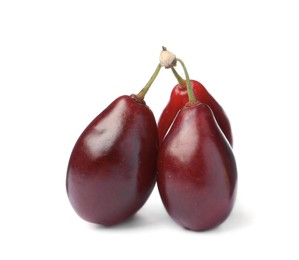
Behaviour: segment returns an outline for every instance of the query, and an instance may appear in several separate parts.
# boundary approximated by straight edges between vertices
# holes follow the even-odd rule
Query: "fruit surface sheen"
[[[168,134],[161,145],[158,158],[158,176],[157,181],[160,194],[165,207],[170,216],[178,223],[184,227],[195,231],[211,229],[224,221],[232,210],[235,200],[237,181],[237,170],[234,156],[230,145],[217,124],[212,111],[207,105],[201,103],[195,106],[185,106],[178,114]]]
[[[122,96],[118,98],[113,102],[88,125],[77,141],[71,154],[68,167],[66,183],[68,196],[72,206],[79,216],[87,221],[108,226],[118,223],[128,218],[141,208],[148,198],[152,191],[156,180],[156,164],[158,149],[158,139],[157,128],[153,113],[146,105],[143,101],[137,99],[133,94],[132,96]]]

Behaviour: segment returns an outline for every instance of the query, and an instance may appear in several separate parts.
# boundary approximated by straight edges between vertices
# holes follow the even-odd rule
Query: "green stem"
[[[161,65],[159,64],[156,69],[155,71],[148,82],[142,90],[136,95],[138,98],[143,100],[146,94],[154,81],[158,75],[161,68]]]
[[[171,68],[173,73],[177,80],[179,84],[179,85],[183,86],[185,82],[185,81],[178,73],[174,68],[173,66],[172,68]]]
[[[181,59],[177,58],[177,60],[182,66],[185,74],[186,80],[187,91],[189,100],[189,102],[196,102],[197,100],[194,95],[188,72],[184,63]]]

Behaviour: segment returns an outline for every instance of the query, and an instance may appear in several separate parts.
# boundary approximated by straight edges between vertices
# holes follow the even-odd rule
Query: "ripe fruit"
[[[87,221],[108,226],[119,223],[130,217],[141,208],[148,198],[152,191],[156,180],[156,165],[158,149],[158,138],[156,121],[152,112],[143,100],[144,96],[160,70],[160,66],[158,66],[153,76],[144,89],[136,95],[126,96],[121,96],[115,100],[87,126],[77,141],[71,154],[67,171],[66,187],[68,196],[71,204],[78,215]]]
[[[182,226],[192,230],[204,230],[212,228],[224,221],[230,213],[234,203],[236,190],[237,172],[235,160],[230,146],[217,124],[214,117],[211,109],[206,105],[202,103],[188,103],[179,112],[168,134],[160,147],[158,159],[158,177],[157,181],[160,194],[166,209],[171,217]]]
[[[209,106],[196,100],[191,85],[187,71],[183,62],[179,59],[177,59],[183,66],[186,76],[187,88],[189,100],[178,113],[167,135],[160,146],[158,158],[158,174],[157,183],[161,198],[168,213],[174,220],[185,228],[197,231],[210,229],[222,223],[229,215],[233,207],[235,199],[237,183],[237,171],[235,159],[230,145],[216,122],[213,112]]]

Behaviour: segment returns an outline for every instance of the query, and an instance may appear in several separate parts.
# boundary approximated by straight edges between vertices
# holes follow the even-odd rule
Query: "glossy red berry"
[[[141,208],[148,198],[151,193],[156,181],[156,162],[158,150],[158,140],[156,123],[152,112],[143,100],[139,100],[136,96],[121,96],[113,102],[100,114],[90,123],[81,135],[75,145],[70,158],[67,173],[67,193],[70,201],[73,207],[80,217],[90,222],[106,225],[112,225],[120,222],[128,218]]]
[[[157,182],[161,198],[168,213],[177,223],[190,230],[199,231],[211,229],[222,223],[229,215],[233,207],[236,195],[237,179],[237,168],[232,148],[216,120],[213,112],[209,105],[201,102],[195,95],[197,88],[204,89],[200,83],[191,82],[185,65],[182,60],[177,58],[176,60],[181,64],[184,70],[186,78],[186,94],[178,95],[178,98],[172,96],[168,106],[175,104],[178,111],[174,116],[174,120],[168,127],[169,131],[164,138],[160,146],[158,158],[158,175]],[[188,100],[180,109],[178,104],[187,94]],[[211,101],[211,95],[206,101],[207,103]],[[176,90],[171,94],[176,95]],[[207,96],[207,91],[202,96]]]
[[[215,227],[221,223],[227,218],[233,207],[235,199],[237,182],[237,170],[234,156],[231,147],[224,136],[216,121],[212,111],[208,105],[198,103],[189,103],[180,110],[168,134],[160,146],[158,160],[158,177],[157,181],[160,194],[163,202],[168,213],[174,220],[185,228],[197,231],[206,230]]]
[[[119,223],[130,217],[142,207],[152,192],[156,181],[157,171],[158,138],[157,125],[153,113],[144,101],[144,97],[160,71],[161,65],[159,64],[154,73],[146,85],[138,94],[129,96],[125,95],[116,99],[89,124],[76,142],[70,157],[67,171],[66,184],[67,193],[71,204],[78,215],[87,221],[108,226]]]

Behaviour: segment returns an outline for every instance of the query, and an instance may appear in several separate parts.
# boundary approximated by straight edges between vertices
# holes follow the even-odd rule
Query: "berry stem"
[[[146,94],[151,86],[158,75],[161,68],[161,67],[160,63],[159,63],[155,71],[151,77],[150,79],[142,90],[136,95],[139,99],[143,100]]]
[[[175,69],[173,66],[172,68],[171,68],[173,73],[177,80],[179,85],[183,86],[184,85],[186,81],[181,77]]]
[[[195,97],[195,96],[193,92],[192,87],[189,76],[188,72],[184,63],[181,59],[177,58],[176,60],[180,63],[183,69],[185,74],[187,90],[189,101],[190,102],[195,102],[198,100]]]

